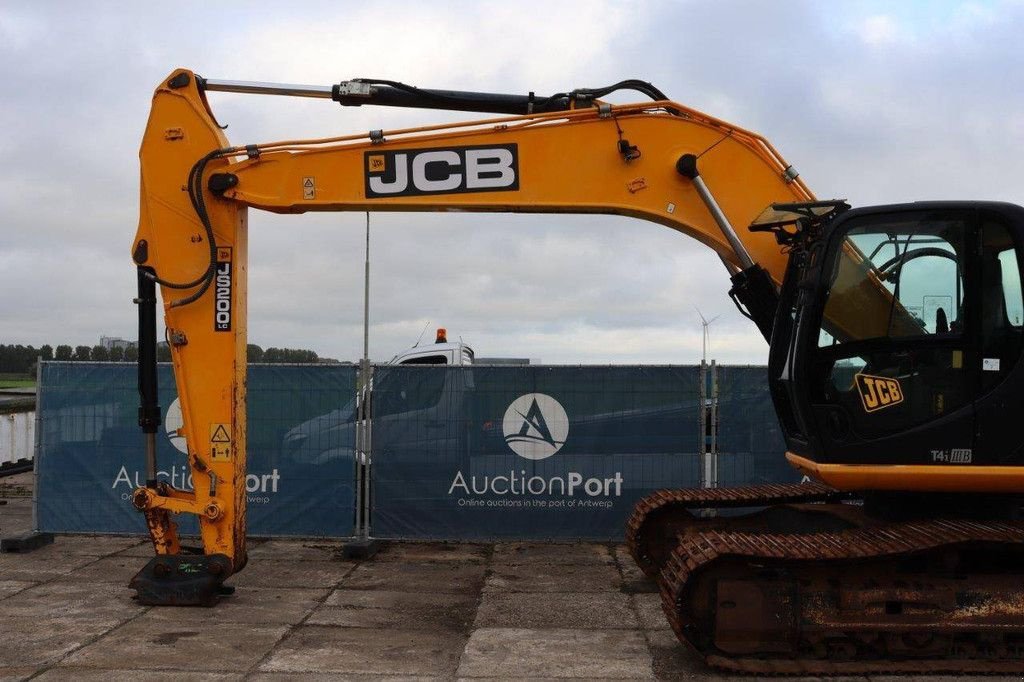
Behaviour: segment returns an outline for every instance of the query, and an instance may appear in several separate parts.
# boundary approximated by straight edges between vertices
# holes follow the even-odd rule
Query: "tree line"
[[[73,346],[64,344],[54,347],[49,344],[45,344],[37,348],[31,345],[13,344],[0,344],[0,373],[13,373],[30,374],[34,372],[37,357],[47,361],[137,362],[138,350],[134,345],[125,348],[119,347],[107,348],[101,345],[90,346],[84,345]],[[319,361],[318,354],[311,350],[269,347],[265,349],[255,344],[247,344],[247,358],[249,363],[314,363]],[[157,360],[168,363],[171,359],[169,345],[160,342],[157,349]]]

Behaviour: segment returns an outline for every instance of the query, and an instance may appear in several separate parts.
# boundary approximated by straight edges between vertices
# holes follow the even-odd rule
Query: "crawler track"
[[[771,674],[952,673],[1021,673],[1024,669],[1024,523],[933,520],[800,535],[707,530],[680,535],[660,579],[664,608],[678,637],[701,653],[711,665],[742,672]]]
[[[678,534],[711,527],[717,522],[696,518],[691,510],[710,508],[737,508],[786,504],[799,504],[836,502],[853,496],[818,483],[776,484],[729,488],[660,490],[644,498],[637,503],[627,525],[627,547],[638,565],[648,577],[656,578],[675,546]],[[732,525],[728,519],[719,526]]]

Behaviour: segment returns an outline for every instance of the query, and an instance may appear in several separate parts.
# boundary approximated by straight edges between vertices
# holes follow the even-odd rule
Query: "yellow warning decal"
[[[379,155],[369,155],[367,158],[368,171],[377,173],[386,171],[386,156],[377,154]]]
[[[211,423],[210,432],[211,458],[215,461],[230,461],[232,453],[230,431],[230,424],[224,423]]]
[[[875,376],[863,374],[855,374],[855,380],[865,412],[872,412],[901,403],[904,397],[898,380],[892,378]]]
[[[217,246],[217,262],[220,263],[231,262],[232,258],[232,247]]]
[[[315,199],[316,197],[315,178],[310,176],[302,178],[303,198],[308,200]]]

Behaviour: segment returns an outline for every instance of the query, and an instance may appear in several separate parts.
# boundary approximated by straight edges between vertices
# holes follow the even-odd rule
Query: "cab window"
[[[1012,247],[999,252],[997,259],[1000,265],[1005,309],[1007,314],[1007,323],[1019,329],[1024,325],[1024,303],[1021,284],[1020,270],[1016,252]]]
[[[886,222],[871,222],[851,229],[834,266],[819,339],[819,347],[878,338],[948,335],[961,333],[964,310],[964,279],[961,263],[964,252],[965,226],[963,221],[946,219],[922,220],[918,214],[913,218],[898,220],[890,215]]]
[[[444,355],[427,355],[406,359],[399,364],[406,365],[414,364],[421,365],[439,365],[448,363],[447,357]]]

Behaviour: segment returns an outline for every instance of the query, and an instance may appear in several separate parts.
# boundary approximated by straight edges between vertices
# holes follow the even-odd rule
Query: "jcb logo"
[[[489,191],[518,191],[518,152],[516,143],[507,145],[460,147],[395,151],[370,151],[365,153],[365,189],[367,198],[463,193]]]
[[[856,383],[865,411],[871,412],[895,405],[903,401],[903,395],[899,383],[896,379],[860,374],[855,374]]]

